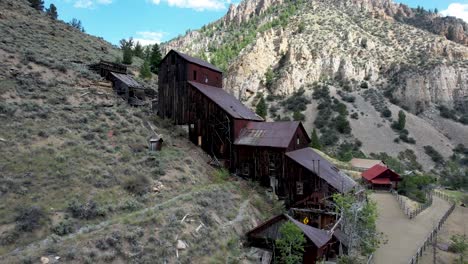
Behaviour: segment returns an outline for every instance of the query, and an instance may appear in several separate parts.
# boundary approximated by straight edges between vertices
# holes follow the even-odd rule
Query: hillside
[[[227,173],[209,166],[209,158],[200,150],[184,138],[185,132],[159,119],[148,108],[131,108],[119,97],[115,96],[109,84],[95,73],[89,71],[87,65],[103,59],[114,61],[121,56],[120,51],[103,40],[86,34],[60,21],[54,21],[29,6],[26,0],[4,0],[0,4],[0,174],[0,263],[40,263],[42,256],[50,262],[79,263],[154,263],[221,262],[254,260],[255,253],[241,247],[241,234],[282,209],[281,204],[274,202],[267,191],[254,184],[228,177]],[[164,137],[163,151],[154,153],[147,152],[148,139],[153,135],[152,128]],[[182,249],[181,242],[187,247]]]
[[[166,51],[173,48],[207,59],[225,70],[224,87],[253,107],[262,94],[270,103],[270,120],[297,118],[304,120],[308,131],[318,127],[322,142],[331,142],[326,146],[333,155],[343,154],[358,156],[384,152],[396,157],[411,152],[426,172],[438,166],[426,152],[424,146],[433,146],[443,157],[448,158],[458,144],[468,145],[468,125],[468,69],[467,24],[458,19],[448,18],[423,10],[415,10],[388,0],[287,1],[277,0],[264,1],[244,0],[237,6],[232,6],[223,18],[162,45]],[[351,128],[351,132],[332,134],[341,140],[330,140],[330,128],[317,124],[317,118],[330,111],[331,121],[340,116],[327,108],[320,113],[321,99],[312,95],[314,90],[327,85],[334,103],[338,107],[347,106],[341,115],[346,116]],[[406,131],[395,131],[391,127],[392,122],[398,119],[398,111],[402,111],[407,115]],[[298,102],[302,102],[300,107],[294,107]]]

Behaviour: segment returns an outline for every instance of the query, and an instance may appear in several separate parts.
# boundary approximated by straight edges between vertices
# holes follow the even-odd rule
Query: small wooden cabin
[[[275,217],[260,225],[246,234],[250,246],[256,247],[272,251],[275,251],[275,241],[281,237],[280,230],[281,226],[288,221],[291,222],[301,230],[306,239],[306,243],[304,247],[303,259],[302,263],[309,264],[317,263],[321,260],[332,260],[336,258],[339,252],[339,244],[331,232],[326,230],[320,229],[301,223],[290,216],[286,214],[282,214]],[[274,255],[280,254],[277,250]]]
[[[268,186],[272,187],[275,193],[280,197],[287,194],[281,191],[284,190],[283,181],[279,180],[284,177],[284,167],[285,153],[290,151],[307,147],[310,143],[310,139],[307,134],[301,122],[249,122],[242,130],[234,143],[236,150],[236,162],[237,174],[260,182],[264,186]]]
[[[144,88],[136,81],[129,75],[110,72],[110,79],[112,82],[113,87],[117,94],[122,96],[126,100],[127,100],[130,105],[136,106],[143,105],[146,96]]]
[[[189,122],[189,137],[192,142],[199,146],[211,156],[224,164],[227,168],[232,168],[234,156],[233,143],[238,136],[241,130],[250,122],[260,122],[264,120],[257,115],[233,96],[220,88],[189,81],[189,96],[188,100],[190,103],[187,119]]]
[[[127,72],[127,66],[126,66],[122,64],[115,63],[101,60],[99,63],[93,64],[89,66],[91,70],[92,70],[96,72],[108,80],[110,80],[111,76],[110,74],[113,72],[115,73],[126,74]]]
[[[364,183],[371,189],[384,190],[398,189],[398,182],[402,180],[401,176],[389,168],[378,164],[367,170],[362,173],[362,178]]]
[[[176,125],[187,125],[189,122],[189,81],[198,83],[222,89],[222,71],[213,65],[200,59],[192,57],[172,49],[162,60],[159,68],[158,93],[158,115],[163,118],[172,119]]]

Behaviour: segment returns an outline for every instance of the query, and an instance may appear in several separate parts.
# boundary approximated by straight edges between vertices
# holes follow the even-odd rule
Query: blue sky
[[[114,44],[118,44],[120,39],[131,37],[145,44],[169,40],[185,32],[189,29],[196,29],[223,16],[227,11],[229,4],[238,2],[241,0],[45,0],[46,6],[53,3],[58,7],[59,19],[69,22],[73,17],[81,20],[86,31],[90,34],[100,36]],[[429,9],[438,8],[443,14],[456,16],[465,19],[468,23],[468,0],[395,0],[415,7],[419,5]]]

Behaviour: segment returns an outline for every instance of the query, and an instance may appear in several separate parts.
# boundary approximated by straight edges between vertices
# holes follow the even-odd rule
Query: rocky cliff
[[[451,154],[451,148],[458,143],[468,143],[463,140],[452,141],[456,136],[449,132],[436,129],[419,119],[426,115],[419,115],[428,111],[433,112],[440,105],[453,109],[468,109],[468,73],[467,24],[458,19],[442,17],[435,13],[420,9],[413,9],[389,0],[331,0],[297,1],[293,2],[280,0],[245,0],[237,6],[232,5],[223,18],[185,36],[163,44],[163,51],[175,48],[210,61],[225,70],[224,87],[250,104],[255,104],[257,95],[260,91],[265,95],[286,98],[303,87],[310,92],[315,83],[327,83],[340,91],[345,91],[357,97],[361,96],[364,88],[368,87],[383,95],[381,105],[390,104],[393,113],[402,108],[414,114],[414,132],[421,127],[432,131],[421,137],[422,144],[431,144],[431,138],[440,138],[440,151],[447,156]],[[381,144],[367,144],[379,140],[379,135],[367,134],[357,126],[363,124],[351,119],[351,126],[364,137],[357,136],[363,143],[366,151],[388,151],[397,154],[408,146],[394,146],[392,137],[385,145],[387,150],[383,149]],[[307,128],[311,130],[318,108],[313,102],[304,113]],[[367,114],[369,107],[357,103],[350,105],[358,112]],[[456,133],[468,133],[467,126],[454,125]],[[425,151],[419,146],[414,149],[418,155]],[[383,125],[372,120],[378,130]],[[388,124],[386,134],[394,134]],[[274,108],[282,106],[273,101]]]

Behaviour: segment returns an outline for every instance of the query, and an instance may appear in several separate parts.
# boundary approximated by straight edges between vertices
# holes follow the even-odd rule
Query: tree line
[[[158,44],[144,46],[139,42],[134,42],[133,38],[129,38],[128,40],[124,39],[120,40],[120,47],[123,52],[122,59],[122,63],[129,65],[133,63],[133,57],[137,57],[145,60],[140,69],[140,77],[145,78],[151,78],[151,73],[158,74],[159,65],[162,59],[162,55]]]
[[[58,16],[58,11],[56,6],[52,3],[49,6],[49,8],[45,8],[43,0],[28,0],[30,4],[31,7],[41,12],[45,12],[45,14],[49,17],[54,20],[57,20],[59,15]],[[85,31],[81,21],[75,18],[73,18],[68,24],[84,33]]]

